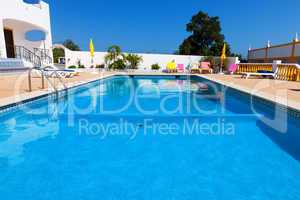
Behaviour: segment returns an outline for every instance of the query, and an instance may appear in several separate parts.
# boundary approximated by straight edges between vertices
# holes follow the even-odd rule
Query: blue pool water
[[[24,199],[39,200],[58,199],[62,200],[127,199],[192,199],[229,199],[234,200],[251,199],[270,199],[275,200],[300,199],[300,133],[299,118],[285,115],[286,111],[282,108],[277,110],[275,105],[199,78],[175,77],[138,77],[132,78],[120,76],[92,83],[72,90],[69,96],[60,100],[50,99],[38,100],[20,108],[0,115],[0,200],[17,200]]]

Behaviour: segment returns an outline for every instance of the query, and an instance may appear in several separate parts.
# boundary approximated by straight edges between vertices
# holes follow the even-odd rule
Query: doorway
[[[10,29],[4,29],[5,40],[6,48],[7,58],[15,58],[15,48],[13,35],[13,31]]]

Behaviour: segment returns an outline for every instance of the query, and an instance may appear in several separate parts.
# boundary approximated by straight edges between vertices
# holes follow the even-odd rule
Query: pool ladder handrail
[[[56,94],[58,94],[60,90],[60,89],[53,80],[50,79],[53,78],[53,77],[58,80],[60,84],[63,88],[62,89],[63,91],[67,91],[68,88],[63,79],[64,79],[61,74],[59,74],[57,70],[54,69],[50,71],[49,69],[52,69],[52,67],[46,67],[42,68],[32,68],[35,70],[41,75],[42,79],[42,88],[45,88],[44,84],[44,80],[46,80],[49,85],[53,90]]]

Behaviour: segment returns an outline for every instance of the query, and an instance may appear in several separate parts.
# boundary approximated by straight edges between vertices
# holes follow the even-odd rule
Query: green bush
[[[154,70],[159,70],[161,67],[157,64],[153,64],[152,66],[151,64],[151,69]]]
[[[105,65],[103,64],[99,64],[101,65],[96,65],[96,68],[99,69],[104,69],[105,67]]]
[[[70,69],[74,69],[78,68],[74,65],[70,66],[67,67]]]
[[[140,56],[136,54],[129,54],[124,56],[126,57],[124,58],[126,63],[128,63],[129,66],[127,67],[130,69],[138,69],[138,66],[143,60],[142,56]]]
[[[126,64],[125,64],[123,59],[117,59],[116,61],[109,65],[110,70],[111,69],[118,70],[122,70],[126,68]]]
[[[78,68],[82,68],[81,69],[86,67],[83,65],[79,65]]]

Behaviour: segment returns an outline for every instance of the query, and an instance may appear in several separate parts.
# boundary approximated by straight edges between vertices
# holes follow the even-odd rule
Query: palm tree
[[[129,67],[127,68],[132,69],[137,69],[138,66],[143,60],[142,56],[141,56],[134,54],[129,54],[125,56],[124,57],[124,58],[129,65]]]
[[[121,48],[120,47],[116,45],[113,45],[109,47],[107,51],[107,53],[105,57],[105,63],[109,65],[112,63],[114,63],[119,57],[120,56],[122,55],[121,50]]]

